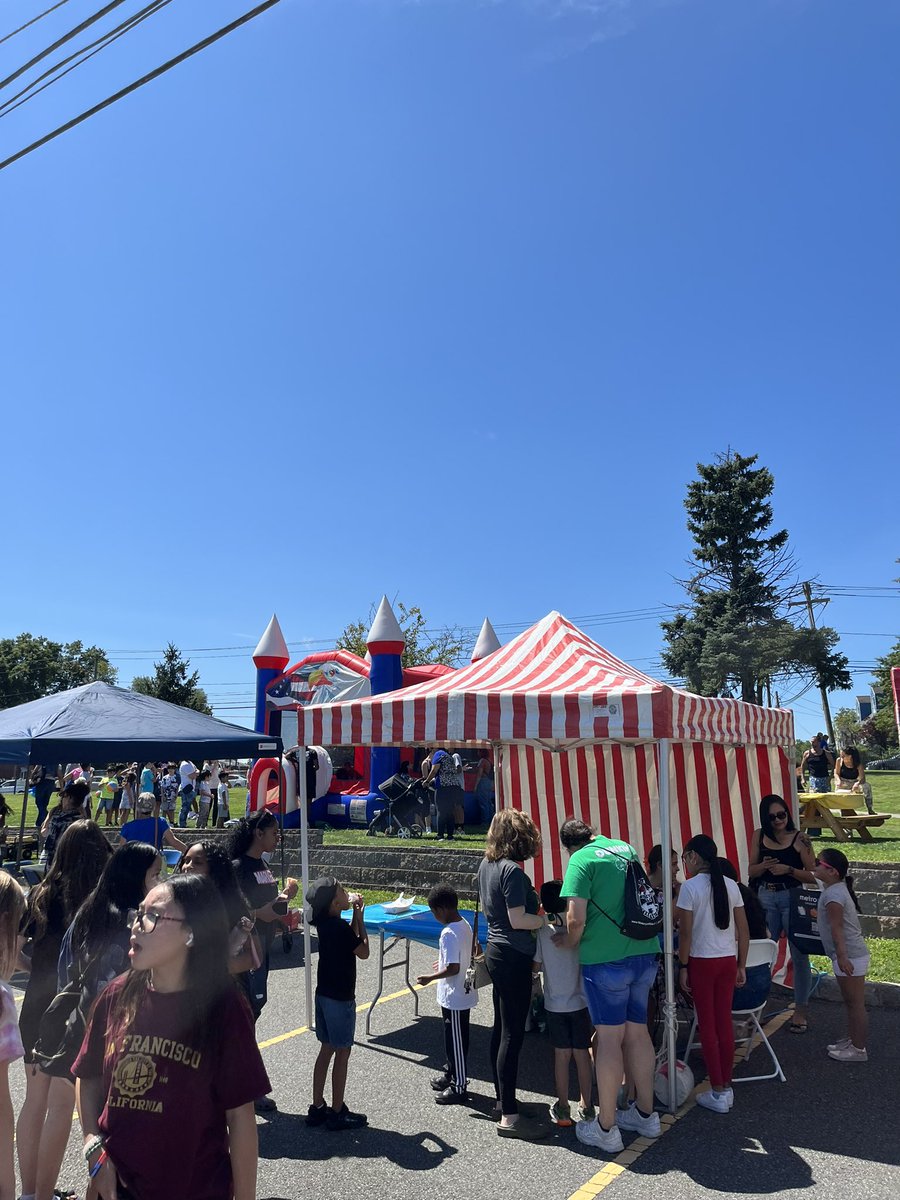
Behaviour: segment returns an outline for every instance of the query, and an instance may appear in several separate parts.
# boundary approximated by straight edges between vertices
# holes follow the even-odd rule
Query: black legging
[[[491,1036],[490,1053],[496,1093],[504,1116],[517,1114],[516,1089],[519,1061],[531,999],[532,985],[531,972],[532,956],[505,945],[498,945],[488,941],[485,956],[493,987],[494,1022]]]

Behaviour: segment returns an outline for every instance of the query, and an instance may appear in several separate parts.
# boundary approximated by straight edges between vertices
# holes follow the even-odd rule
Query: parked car
[[[885,759],[873,760],[866,763],[866,770],[900,770],[900,754]]]
[[[229,773],[228,780],[229,788],[246,788],[248,785],[247,778],[243,775]]]
[[[17,782],[11,779],[5,779],[0,782],[0,791],[7,792],[22,791],[24,787],[24,781],[20,780]]]

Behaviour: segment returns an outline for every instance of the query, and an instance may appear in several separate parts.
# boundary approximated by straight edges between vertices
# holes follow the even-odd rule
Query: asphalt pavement
[[[817,1186],[816,1200],[896,1200],[900,1185],[900,1009],[872,1011],[869,1064],[840,1065],[828,1059],[823,1047],[844,1034],[842,1005],[813,1002],[808,1034],[796,1037],[781,1027],[773,1039],[788,1080],[738,1085],[734,1110],[725,1118],[689,1104],[656,1142],[626,1140],[626,1153],[614,1163],[576,1141],[574,1129],[557,1130],[547,1141],[531,1144],[499,1139],[489,1114],[493,1099],[488,1070],[490,991],[473,1012],[469,1107],[435,1105],[428,1079],[442,1066],[442,1034],[434,987],[421,991],[418,1020],[399,969],[386,974],[383,1002],[374,1009],[371,1039],[364,1034],[364,1013],[357,1015],[357,1043],[350,1060],[347,1099],[351,1108],[367,1113],[369,1127],[348,1134],[304,1126],[317,1047],[314,1033],[306,1031],[301,938],[287,955],[276,941],[267,1006],[257,1027],[279,1112],[259,1119],[259,1200],[300,1200],[305,1197],[394,1200],[456,1200],[476,1196],[531,1200],[586,1200],[604,1190],[612,1200],[625,1200],[659,1193],[660,1185],[683,1200],[719,1195],[799,1197]],[[546,1110],[552,1085],[552,1055],[546,1037],[528,1033],[521,1067],[521,1099]],[[75,1127],[60,1183],[83,1190],[84,1174]],[[376,991],[375,945],[371,959],[359,966],[358,1000],[365,1003]],[[412,974],[430,969],[435,951],[413,945]],[[24,1091],[20,1066],[9,1073],[16,1109]],[[182,1200],[177,1193],[177,1147],[165,1147],[173,1159],[173,1200]],[[691,1061],[699,1079],[703,1074],[699,1052]],[[757,1049],[750,1066],[764,1063]]]

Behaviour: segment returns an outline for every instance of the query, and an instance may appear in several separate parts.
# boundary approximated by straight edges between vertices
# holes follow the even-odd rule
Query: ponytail
[[[863,912],[853,885],[853,877],[849,874],[845,877],[844,882],[850,896],[858,913]]]
[[[722,930],[727,930],[731,924],[731,906],[722,867],[718,860],[717,846],[711,838],[701,834],[692,838],[685,847],[685,852],[692,851],[704,862],[708,869],[710,879],[715,925]]]

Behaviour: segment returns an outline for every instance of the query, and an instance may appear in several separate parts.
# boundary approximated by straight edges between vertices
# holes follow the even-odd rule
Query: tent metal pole
[[[284,886],[285,876],[285,815],[286,809],[285,786],[285,772],[280,764],[278,774],[278,803],[280,830],[280,875],[282,886]]]
[[[308,816],[309,802],[306,771],[305,767],[307,746],[302,744],[298,749],[298,784],[300,809],[301,851],[301,879],[302,897],[304,905],[309,886],[309,852],[308,843],[309,823]],[[306,1021],[308,1028],[314,1028],[312,992],[311,936],[309,923],[304,914],[303,926]]]
[[[662,849],[663,905],[664,922],[665,1012],[666,1055],[668,1082],[668,1110],[673,1113],[677,1106],[676,1076],[677,1070],[677,1031],[674,1017],[675,1009],[673,884],[671,857],[672,849],[671,810],[669,780],[670,754],[671,743],[669,739],[661,739],[659,743],[658,789],[660,824],[660,842]]]
[[[18,874],[21,866],[22,853],[29,789],[29,778],[31,766],[30,761],[30,749],[29,747],[25,768],[25,785],[23,794],[22,807],[16,857],[16,869]]]
[[[495,794],[495,811],[499,813],[505,805],[505,797],[502,780],[502,745],[500,742],[492,743],[494,754]]]

